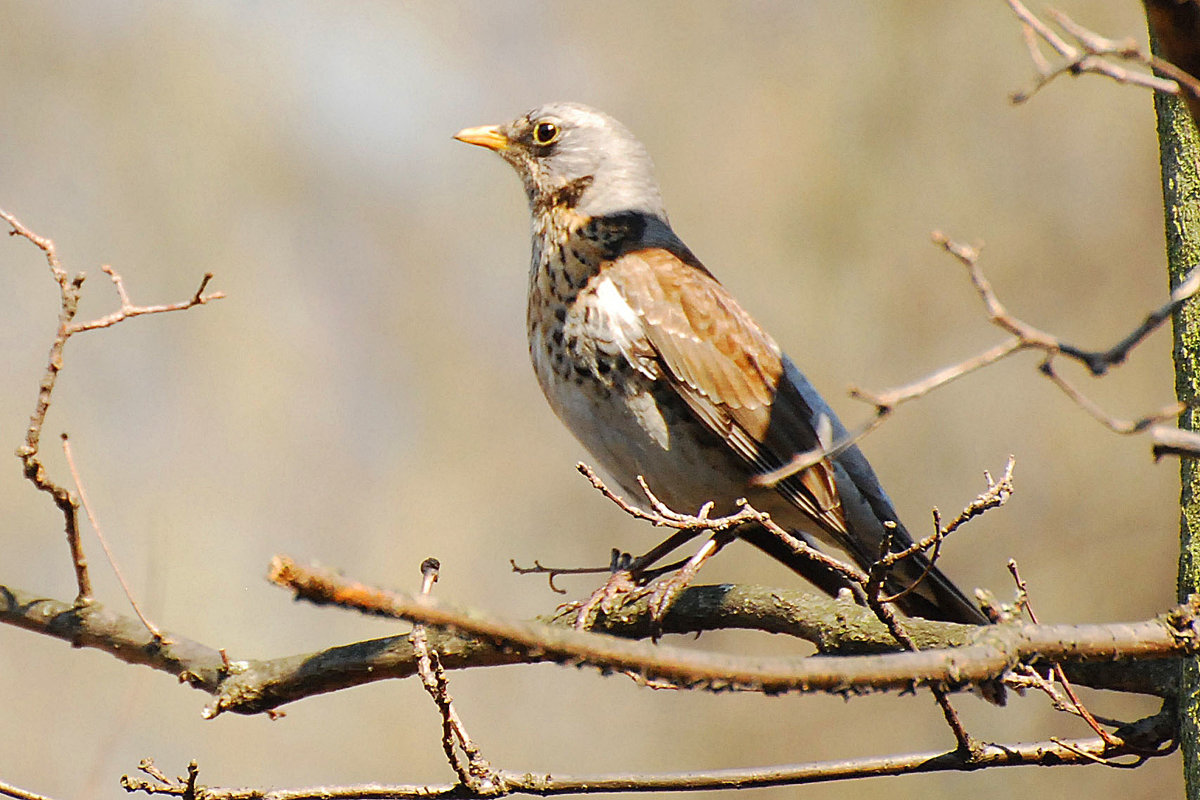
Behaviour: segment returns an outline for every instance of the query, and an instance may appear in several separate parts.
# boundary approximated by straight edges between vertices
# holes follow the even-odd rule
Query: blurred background
[[[57,243],[66,268],[90,273],[81,319],[112,311],[117,300],[99,265],[113,264],[139,304],[185,300],[208,270],[227,300],[182,314],[144,318],[72,340],[44,437],[50,471],[66,481],[56,434],[68,430],[93,503],[131,581],[159,625],[244,658],[279,656],[399,632],[394,624],[296,604],[262,579],[272,553],[317,560],[366,581],[413,590],[426,555],[442,559],[441,598],[518,618],[546,612],[562,600],[540,578],[513,576],[507,563],[603,564],[611,547],[640,551],[659,534],[625,518],[574,472],[584,454],[545,407],[527,363],[524,324],[528,218],[518,180],[498,158],[450,139],[460,127],[503,121],[551,99],[586,101],[625,121],[652,152],[675,229],[791,354],[852,426],[870,411],[845,395],[851,383],[878,390],[915,379],[997,342],[961,267],[928,242],[933,229],[985,246],[982,265],[1012,312],[1081,346],[1108,347],[1167,297],[1151,95],[1095,77],[1054,83],[1022,108],[1007,102],[1034,74],[1017,25],[1003,3],[679,2],[669,3],[183,2],[0,3],[0,206]],[[1152,463],[1148,441],[1111,435],[1037,376],[1032,354],[963,380],[903,409],[864,445],[911,529],[924,532],[933,505],[956,514],[1015,453],[1017,495],[951,539],[941,563],[960,584],[1012,595],[1005,560],[1016,557],[1044,621],[1072,622],[1144,619],[1174,602],[1178,465]],[[417,682],[388,682],[300,702],[281,719],[199,716],[206,699],[163,675],[14,629],[0,628],[0,779],[65,800],[124,797],[116,781],[147,756],[172,775],[197,758],[204,784],[294,787],[312,784],[449,781],[435,711]],[[929,695],[855,699],[656,692],[588,671],[537,665],[453,674],[452,690],[468,728],[497,767],[574,773],[696,770],[943,749],[954,743]],[[40,253],[24,240],[0,240],[0,451],[20,444],[56,322],[57,291]],[[1134,771],[1031,768],[805,787],[806,798],[1081,796],[1160,797],[1181,792],[1177,755]],[[2,581],[61,599],[74,596],[60,514],[23,479],[15,457],[0,474]],[[1067,372],[1116,415],[1139,416],[1173,399],[1169,333],[1163,330],[1103,382]],[[966,696],[957,702],[973,735],[993,742],[1088,734],[1085,727],[1031,696],[998,711]],[[792,584],[793,576],[749,548],[732,548],[704,571],[703,580]],[[1103,34],[1145,36],[1138,3],[1073,1],[1059,7]],[[707,635],[689,646],[738,652],[806,653],[805,645],[759,635]],[[1087,693],[1095,714],[1132,718],[1155,710],[1150,701]],[[101,600],[123,606],[89,530],[85,540]],[[561,581],[583,597],[597,580]]]

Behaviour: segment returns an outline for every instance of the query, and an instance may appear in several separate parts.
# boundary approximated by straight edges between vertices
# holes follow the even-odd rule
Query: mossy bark
[[[1156,93],[1154,97],[1159,141],[1169,282],[1173,289],[1200,260],[1200,136],[1185,104],[1178,98]],[[1192,302],[1185,305],[1174,318],[1174,356],[1177,397],[1190,407],[1180,418],[1180,427],[1195,431],[1200,425],[1200,411],[1195,406],[1200,395],[1200,303]],[[1190,457],[1181,459],[1181,516],[1178,591],[1180,600],[1200,591],[1200,463]],[[1187,797],[1200,800],[1200,658],[1184,658],[1182,662],[1179,703],[1180,741],[1184,765]]]

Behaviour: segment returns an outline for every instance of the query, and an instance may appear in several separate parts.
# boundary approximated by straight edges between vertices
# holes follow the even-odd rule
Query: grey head
[[[458,140],[492,149],[512,166],[521,177],[532,211],[563,204],[584,216],[597,217],[624,212],[640,212],[666,220],[661,195],[654,177],[651,159],[643,146],[624,125],[602,112],[581,104],[561,102],[543,105],[507,123],[465,129],[454,135]]]

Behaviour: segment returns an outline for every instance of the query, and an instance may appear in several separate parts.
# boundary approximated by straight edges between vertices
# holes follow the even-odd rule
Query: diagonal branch
[[[1131,351],[1200,291],[1200,266],[1196,267],[1175,289],[1167,303],[1149,313],[1142,324],[1107,350],[1087,350],[1068,343],[1012,315],[999,299],[979,264],[979,249],[953,240],[937,230],[932,235],[934,243],[956,258],[965,267],[991,323],[1010,334],[1009,338],[966,360],[950,365],[914,382],[878,392],[851,387],[850,396],[873,405],[876,413],[867,423],[830,446],[799,454],[780,467],[756,476],[755,485],[770,486],[850,447],[876,428],[902,404],[920,398],[945,385],[1020,352],[1035,350],[1044,354],[1038,369],[1074,402],[1112,431],[1121,434],[1151,433],[1156,458],[1166,455],[1200,456],[1200,438],[1162,423],[1182,412],[1183,406],[1174,404],[1134,420],[1123,420],[1110,415],[1057,374],[1052,363],[1058,355],[1082,363],[1093,375],[1101,376],[1125,361]]]

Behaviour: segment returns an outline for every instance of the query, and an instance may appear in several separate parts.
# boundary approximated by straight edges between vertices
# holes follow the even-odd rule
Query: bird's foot
[[[599,613],[609,614],[625,598],[631,596],[635,597],[648,590],[638,582],[631,570],[622,568],[614,571],[604,585],[598,589],[586,600],[560,606],[560,611],[575,611],[574,629],[585,630],[593,624]]]
[[[658,582],[655,586],[648,603],[653,633],[652,638],[656,640],[662,635],[662,623],[680,593],[692,581],[699,569],[689,569],[690,563],[670,577]]]
[[[652,628],[652,637],[655,641],[662,636],[662,624],[668,612],[682,590],[687,587],[696,576],[703,565],[732,539],[731,535],[723,532],[714,535],[680,568],[669,578],[658,583],[655,588],[649,602]]]

